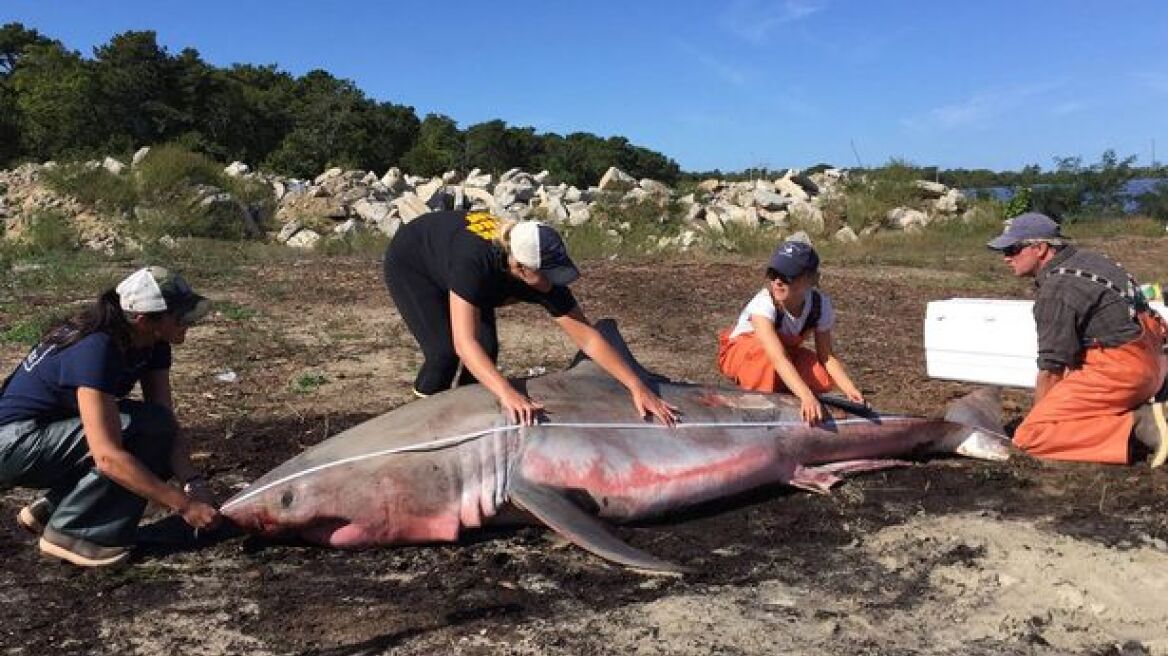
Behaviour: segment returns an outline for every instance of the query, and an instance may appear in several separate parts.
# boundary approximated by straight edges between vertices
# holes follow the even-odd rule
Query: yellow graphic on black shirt
[[[491,214],[486,212],[468,212],[465,218],[467,225],[467,230],[487,241],[495,241],[499,236],[499,219]]]

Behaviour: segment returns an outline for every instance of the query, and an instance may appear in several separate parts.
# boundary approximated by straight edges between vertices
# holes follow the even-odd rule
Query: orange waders
[[[720,371],[741,388],[763,392],[789,391],[782,381],[760,342],[753,332],[743,333],[731,339],[729,335],[732,329],[725,329],[719,333],[718,363]],[[779,334],[788,355],[801,378],[815,394],[833,390],[834,384],[826,369],[812,350],[801,346],[804,339],[803,335],[789,335]]]
[[[1144,330],[1140,338],[1118,347],[1090,347],[1085,349],[1082,367],[1067,370],[1065,377],[1054,385],[1042,400],[1036,404],[1017,429],[1014,438],[1015,444],[1032,455],[1049,459],[1109,463],[1127,463],[1129,458],[1128,446],[1133,423],[1132,409],[1146,402],[1158,391],[1168,371],[1163,349],[1165,336],[1163,324],[1144,311],[1138,316]]]

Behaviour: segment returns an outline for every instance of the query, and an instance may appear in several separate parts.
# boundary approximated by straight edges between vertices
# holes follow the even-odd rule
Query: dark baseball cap
[[[801,241],[786,241],[778,246],[772,255],[768,263],[768,268],[775,271],[787,280],[791,280],[805,273],[817,270],[819,265],[819,257],[811,245]]]
[[[579,271],[568,255],[567,248],[558,232],[553,228],[541,222],[531,220],[521,221],[512,228],[510,235],[512,254],[518,262],[529,268],[541,271],[553,285],[566,286],[579,278]]]
[[[1060,229],[1060,225],[1048,216],[1035,212],[1028,212],[1010,219],[1002,234],[987,243],[987,247],[994,250],[1003,250],[1019,243],[1033,241],[1055,241],[1063,239]]]

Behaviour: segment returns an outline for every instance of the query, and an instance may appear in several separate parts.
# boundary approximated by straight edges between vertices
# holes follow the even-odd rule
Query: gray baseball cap
[[[1038,241],[1061,241],[1063,237],[1060,231],[1060,225],[1048,216],[1035,212],[1028,212],[1015,217],[1009,220],[1006,228],[1001,235],[987,243],[987,247],[994,250],[1003,250],[1021,242]]]

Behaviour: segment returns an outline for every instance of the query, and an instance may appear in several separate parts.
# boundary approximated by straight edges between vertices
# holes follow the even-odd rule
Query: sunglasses
[[[1023,250],[1031,246],[1033,244],[1025,243],[1020,243],[1018,244],[1014,244],[1002,249],[1003,255],[1007,257],[1013,257],[1018,255]]]

